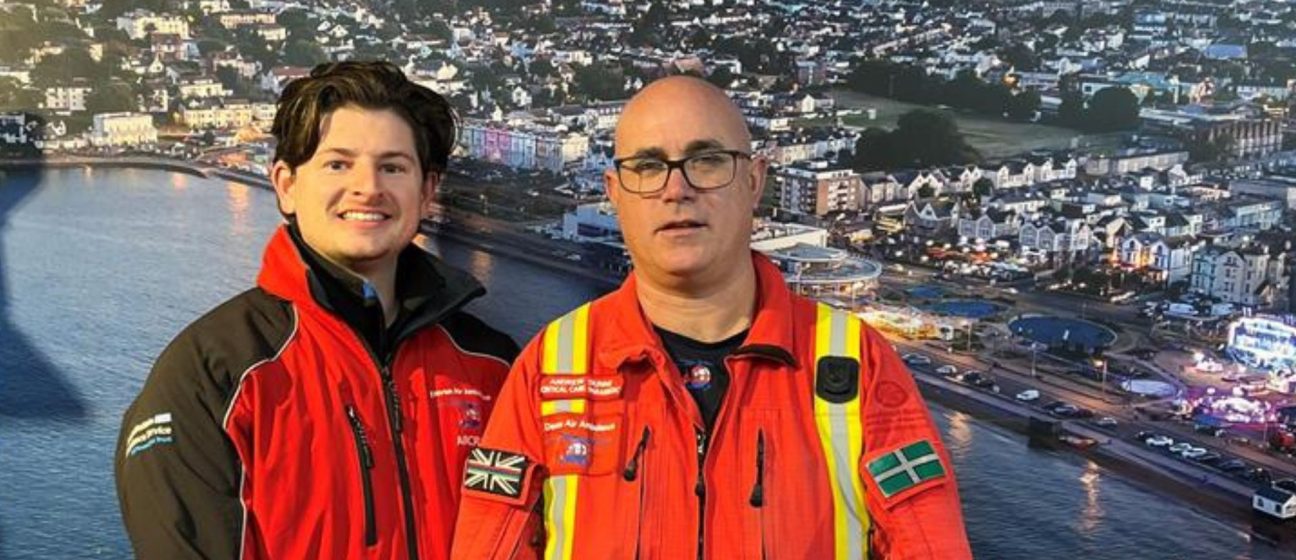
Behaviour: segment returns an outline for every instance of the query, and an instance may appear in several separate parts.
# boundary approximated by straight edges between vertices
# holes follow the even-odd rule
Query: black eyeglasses
[[[733,182],[739,158],[750,159],[751,154],[735,150],[705,152],[674,160],[665,160],[654,157],[632,157],[616,159],[613,161],[621,187],[630,192],[641,195],[650,195],[664,190],[673,169],[679,169],[688,183],[693,189],[701,191],[724,188]]]

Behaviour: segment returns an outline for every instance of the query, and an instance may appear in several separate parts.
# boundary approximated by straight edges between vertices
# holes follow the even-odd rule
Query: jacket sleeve
[[[541,485],[545,470],[534,385],[540,362],[540,336],[523,350],[507,377],[479,445],[471,454],[465,469],[464,485],[454,537],[451,557],[457,560],[482,559],[506,559],[538,557],[543,538],[539,514],[542,497]],[[492,475],[473,471],[474,465],[492,466],[491,463],[516,466],[521,464],[521,472],[513,484],[511,479],[491,480]]]
[[[867,507],[871,520],[870,548],[873,557],[891,560],[925,559],[940,560],[971,559],[971,553],[965,530],[956,482],[949,455],[931,418],[925,403],[906,367],[886,340],[873,329],[865,326],[861,351],[863,380],[861,389],[864,447],[859,470],[865,484]]]
[[[140,394],[125,413],[115,453],[116,486],[125,527],[137,556],[142,559],[235,558],[239,556],[244,519],[240,497],[241,463],[223,425],[230,390],[227,376],[209,363],[194,337],[182,334],[159,357]]]

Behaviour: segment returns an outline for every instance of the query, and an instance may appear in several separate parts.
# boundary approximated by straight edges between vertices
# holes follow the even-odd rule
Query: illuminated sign
[[[1292,326],[1290,318],[1256,316],[1238,319],[1230,325],[1228,338],[1229,350],[1238,360],[1253,366],[1271,370],[1290,369],[1296,366],[1296,327]]]

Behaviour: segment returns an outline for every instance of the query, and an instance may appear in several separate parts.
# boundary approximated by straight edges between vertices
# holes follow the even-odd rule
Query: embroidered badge
[[[920,440],[869,461],[867,469],[869,474],[886,499],[926,482],[945,477],[946,470],[932,444],[926,440]]]
[[[565,445],[564,451],[559,458],[559,462],[565,465],[581,467],[588,467],[590,460],[590,456],[592,441],[588,438],[565,434],[560,435]]]
[[[486,448],[479,447],[472,450],[466,464],[464,479],[464,488],[508,498],[518,498],[523,494],[525,477],[532,464],[524,455]]]
[[[697,361],[687,369],[686,382],[687,387],[691,390],[697,391],[707,389],[711,384],[713,377],[713,373],[707,362]]]
[[[155,446],[172,444],[174,440],[174,436],[172,424],[172,413],[164,412],[150,417],[136,424],[130,432],[125,445],[125,453],[126,457],[132,457]]]
[[[624,379],[620,376],[552,375],[541,378],[539,388],[540,397],[545,400],[556,399],[590,398],[595,400],[615,398],[621,394],[624,383]]]

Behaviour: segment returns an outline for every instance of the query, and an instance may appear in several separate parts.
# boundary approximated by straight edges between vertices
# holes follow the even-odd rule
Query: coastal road
[[[1188,426],[1175,421],[1154,422],[1134,417],[1133,408],[1121,402],[1115,394],[1104,396],[1088,387],[1051,374],[1042,374],[1040,379],[1032,378],[1028,372],[1001,365],[990,374],[999,386],[1000,391],[998,395],[949,380],[965,388],[1002,401],[1014,401],[1014,395],[1027,389],[1037,389],[1042,396],[1032,403],[1010,402],[1019,409],[1029,410],[1038,417],[1062,420],[1070,427],[1083,427],[1095,439],[1139,447],[1144,446],[1133,437],[1140,431],[1152,431],[1170,436],[1177,442],[1185,442],[1268,469],[1275,479],[1296,477],[1296,468],[1289,461],[1250,446],[1229,444],[1227,440],[1196,433]],[[954,365],[961,372],[973,370],[986,372],[986,365],[974,356],[938,351],[923,343],[892,338],[900,353],[916,352],[931,357],[932,363],[926,366],[909,366],[923,375],[936,376],[935,370],[943,365]],[[1145,449],[1160,458],[1155,462],[1164,466],[1170,461],[1178,472],[1213,480],[1218,479],[1249,487],[1249,483],[1203,465],[1155,449]],[[1049,416],[1041,407],[1055,399],[1093,410],[1093,419],[1061,419]],[[1092,422],[1103,415],[1117,419],[1118,425],[1111,429],[1099,427]]]

